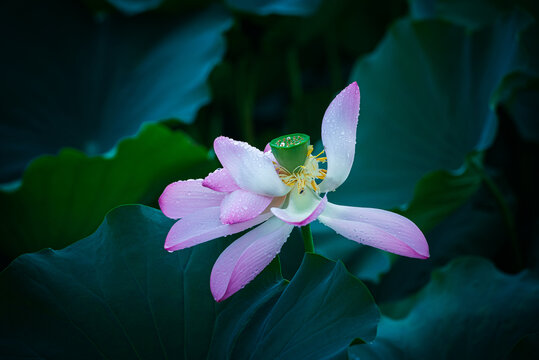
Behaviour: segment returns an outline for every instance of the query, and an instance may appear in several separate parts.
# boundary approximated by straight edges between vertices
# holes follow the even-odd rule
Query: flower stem
[[[312,234],[310,226],[310,224],[301,227],[301,231],[303,239],[305,252],[312,253],[314,253],[314,246]]]

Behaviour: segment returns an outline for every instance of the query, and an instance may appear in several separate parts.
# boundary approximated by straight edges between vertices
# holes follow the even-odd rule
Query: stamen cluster
[[[298,193],[303,193],[304,189],[307,187],[318,193],[319,189],[316,179],[323,180],[326,176],[327,170],[319,168],[319,163],[324,163],[327,161],[327,157],[319,157],[325,152],[323,151],[316,156],[312,156],[313,146],[309,145],[306,159],[304,165],[301,165],[295,168],[293,172],[290,172],[283,167],[277,164],[277,171],[280,179],[288,186],[292,187],[297,186]]]

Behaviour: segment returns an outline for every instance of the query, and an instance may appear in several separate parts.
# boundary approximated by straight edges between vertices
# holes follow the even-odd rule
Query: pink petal
[[[253,193],[240,189],[226,195],[221,204],[220,220],[224,224],[233,224],[253,219],[262,213],[272,201],[273,198]]]
[[[204,209],[184,217],[176,222],[170,230],[166,238],[165,245],[165,249],[170,252],[180,250],[186,248],[217,238],[237,233],[259,224],[272,216],[268,213],[259,216],[251,220],[232,225],[222,224],[219,218],[220,212],[220,207],[213,207]]]
[[[327,202],[326,196],[322,199],[313,191],[307,187],[302,194],[298,194],[296,189],[292,190],[290,194],[289,202],[286,208],[271,208],[271,212],[277,217],[288,224],[299,226],[304,226],[317,219],[319,215],[323,212]]]
[[[383,210],[378,209],[354,207],[340,206],[328,203],[325,210],[319,217],[319,221],[331,228],[343,236],[354,241],[400,255],[416,258],[426,258],[430,257],[428,245],[424,236],[420,230],[412,221],[398,214]]]
[[[269,196],[281,196],[286,194],[291,189],[283,183],[278,176],[273,163],[263,152],[255,148],[244,142],[237,141],[222,136],[215,139],[214,144],[214,150],[221,163],[228,171],[240,188],[257,194]]]
[[[333,191],[345,181],[349,174],[354,160],[356,137],[356,131],[358,120],[360,105],[360,93],[358,85],[354,82],[344,89],[330,104],[325,113],[322,123],[322,131],[321,135],[327,158],[327,175],[320,185],[321,192]]]
[[[212,270],[210,282],[211,291],[216,301],[221,301],[226,299],[241,289],[258,275],[272,260],[279,252],[292,230],[293,226],[285,223],[274,217],[273,217],[263,224],[252,230],[235,241],[223,251],[217,260]]]
[[[221,168],[216,170],[208,175],[203,181],[202,184],[203,186],[219,192],[231,192],[239,189],[239,187],[234,180],[230,174],[226,169]]]
[[[159,199],[159,204],[162,211],[168,218],[177,219],[183,217],[204,208],[219,206],[225,195],[202,186],[202,179],[192,180],[174,182],[166,187]]]

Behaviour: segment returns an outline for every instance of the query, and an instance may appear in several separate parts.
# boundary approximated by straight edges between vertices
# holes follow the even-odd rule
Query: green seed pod
[[[271,151],[280,165],[286,169],[291,173],[299,166],[304,165],[308,152],[308,148],[310,144],[310,138],[308,135],[300,133],[293,134],[286,135],[273,139],[270,143]]]

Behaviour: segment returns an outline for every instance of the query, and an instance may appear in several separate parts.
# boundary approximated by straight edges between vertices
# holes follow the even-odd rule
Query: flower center
[[[270,144],[271,150],[276,159],[279,164],[290,172],[293,172],[299,165],[303,165],[307,156],[310,139],[308,135],[300,133],[296,133],[294,134],[284,135],[271,141]]]
[[[319,168],[319,163],[325,163],[328,159],[325,157],[321,157],[324,151],[315,156],[312,156],[313,146],[309,144],[308,149],[307,156],[303,165],[299,165],[291,172],[284,167],[276,163],[275,164],[280,179],[288,186],[292,187],[297,186],[298,193],[302,194],[306,186],[318,193],[319,189],[316,179],[322,180],[326,177],[327,171]]]

